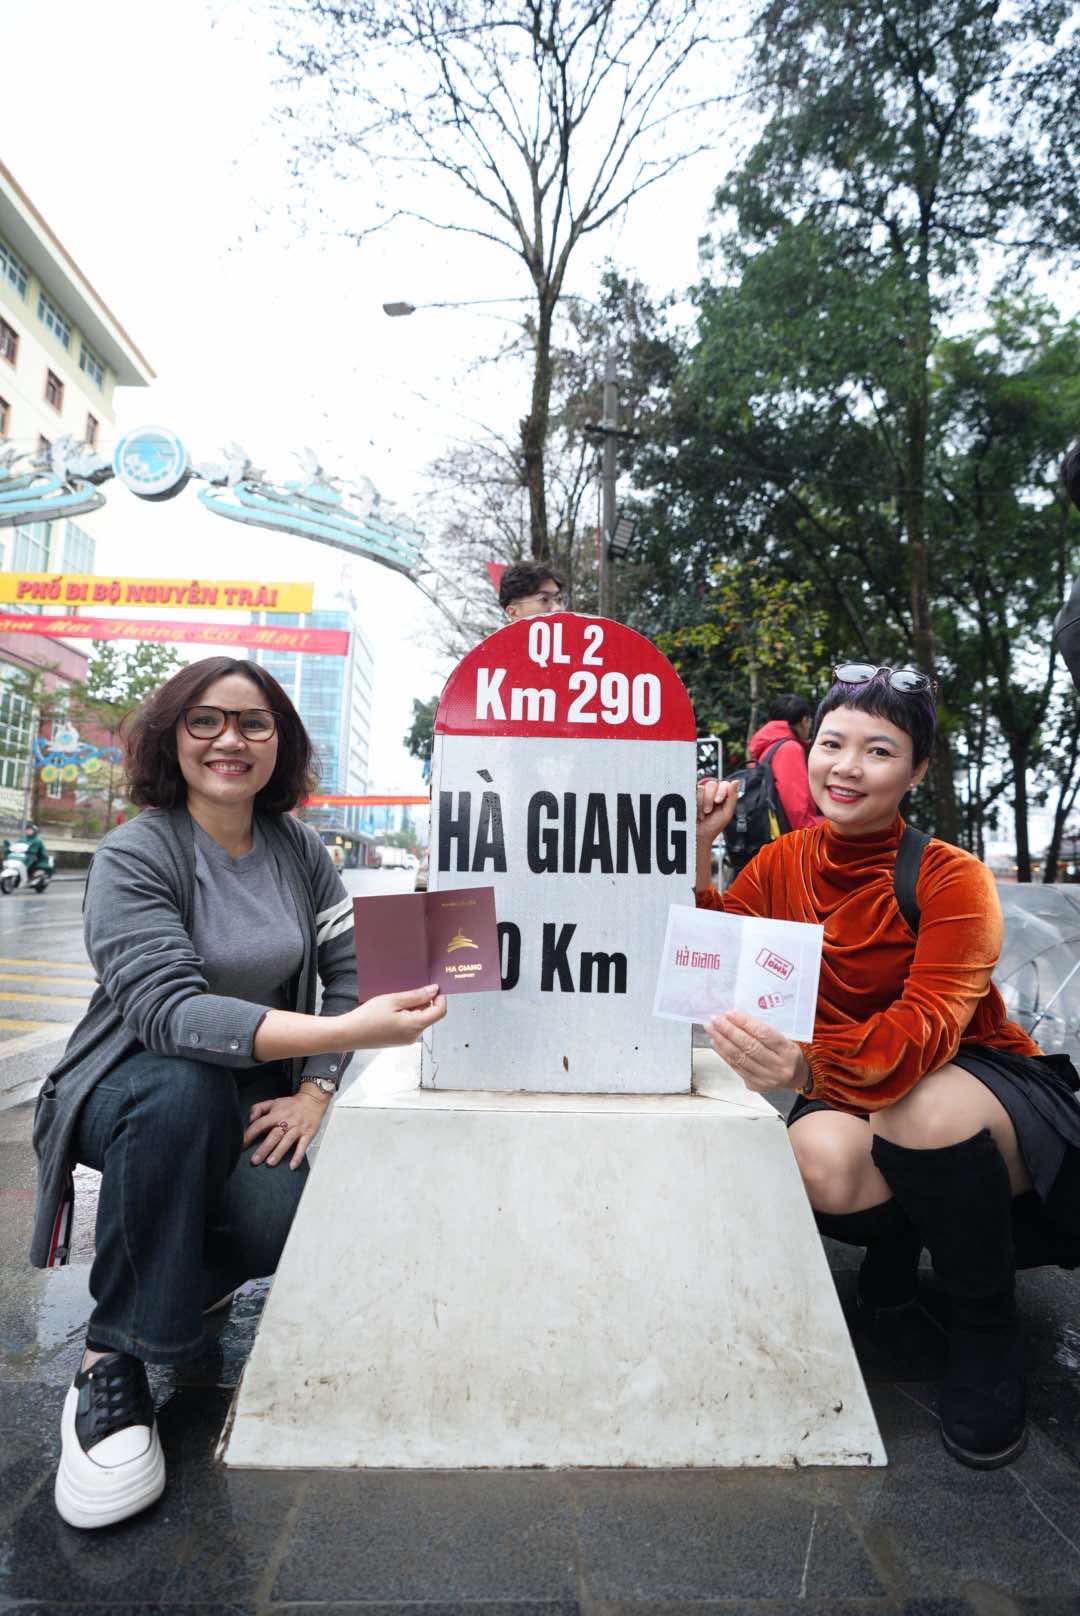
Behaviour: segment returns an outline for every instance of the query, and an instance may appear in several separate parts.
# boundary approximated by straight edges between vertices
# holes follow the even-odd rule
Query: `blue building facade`
[[[269,650],[257,651],[257,661],[282,684],[297,708],[315,746],[320,768],[320,792],[362,795],[368,789],[374,665],[372,647],[353,613],[346,609],[317,610],[309,614],[257,614],[254,620],[268,625],[347,630],[350,634],[350,649],[345,657]],[[306,809],[305,818],[314,823],[343,824],[353,831],[362,829],[360,807]]]

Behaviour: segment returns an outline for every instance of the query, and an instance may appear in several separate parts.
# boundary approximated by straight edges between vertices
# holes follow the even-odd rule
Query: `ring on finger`
[[[275,1127],[284,1133],[288,1131],[289,1125],[285,1120],[279,1120],[275,1123]]]

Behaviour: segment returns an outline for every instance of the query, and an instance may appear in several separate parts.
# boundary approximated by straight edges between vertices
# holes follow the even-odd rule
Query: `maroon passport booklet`
[[[500,990],[501,982],[493,887],[485,886],[432,892],[354,897],[359,1001],[363,1003],[372,997],[434,983],[445,994]]]

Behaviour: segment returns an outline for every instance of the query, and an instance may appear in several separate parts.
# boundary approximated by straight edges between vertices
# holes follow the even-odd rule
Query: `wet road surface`
[[[81,1172],[72,1262],[59,1272],[33,1272],[25,1261],[33,1194],[32,1095],[88,996],[90,981],[78,921],[82,882],[59,882],[45,895],[0,900],[0,1084],[0,1350],[0,1611],[34,1616],[170,1612],[172,1616],[335,1611],[370,1616],[436,1616],[469,1610],[479,1616],[993,1616],[1076,1616],[1080,1609],[1080,1276],[1047,1269],[1020,1275],[1018,1300],[1028,1331],[1032,1432],[1028,1451],[1010,1468],[982,1475],[959,1467],[942,1450],[932,1408],[943,1355],[937,1330],[891,1348],[856,1342],[890,1460],[885,1470],[503,1473],[225,1472],[212,1456],[268,1290],[267,1282],[245,1287],[198,1359],[181,1371],[151,1371],[170,1479],[162,1502],[138,1519],[96,1534],[79,1533],[61,1523],[51,1503],[60,1405],[80,1355],[89,1301],[95,1175]],[[841,1299],[851,1301],[857,1253],[826,1242]],[[350,877],[355,889],[401,890],[408,876]],[[928,1271],[923,1290],[931,1312],[938,1306]]]

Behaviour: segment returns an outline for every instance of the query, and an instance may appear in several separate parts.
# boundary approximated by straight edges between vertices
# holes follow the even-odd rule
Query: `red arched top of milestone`
[[[612,620],[564,612],[514,621],[486,638],[463,658],[446,683],[436,715],[435,730],[439,734],[638,740],[696,740],[696,724],[689,696],[671,663],[648,638]]]

